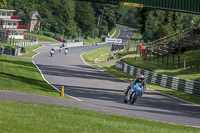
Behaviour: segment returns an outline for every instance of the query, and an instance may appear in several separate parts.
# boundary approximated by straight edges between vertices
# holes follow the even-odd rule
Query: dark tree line
[[[199,15],[189,14],[177,12],[168,11],[151,9],[142,9],[130,7],[119,7],[122,11],[122,17],[119,22],[134,26],[138,28],[143,35],[143,39],[146,41],[152,41],[166,36],[174,33],[178,31],[183,30],[187,28],[200,28],[200,17]]]
[[[107,34],[108,32],[109,31],[115,27],[116,19],[118,15],[118,7],[113,5],[97,4],[98,3],[83,2],[72,0],[7,0],[7,5],[8,9],[15,9],[17,13],[18,12],[23,12],[21,17],[23,21],[24,24],[27,24],[29,19],[30,19],[30,13],[35,10],[39,10],[38,11],[40,15],[41,23],[41,30],[46,31],[52,32],[64,35],[70,37],[76,37],[80,35],[83,35],[87,37],[93,37],[97,36],[101,37],[103,35]]]
[[[81,35],[88,37],[100,37],[107,34],[111,30],[115,27],[116,21],[124,24],[131,25],[136,27],[140,30],[143,35],[145,41],[152,41],[171,34],[178,31],[189,27],[196,28],[200,27],[200,19],[199,15],[186,14],[177,12],[163,11],[165,10],[144,9],[106,4],[83,2],[72,0],[6,0],[8,1],[3,0],[0,4],[2,8],[14,9],[18,12],[23,12],[22,19],[24,24],[27,24],[30,17],[31,11],[38,10],[40,15],[41,25],[41,30],[55,33],[60,35],[64,35],[68,37],[77,37]]]

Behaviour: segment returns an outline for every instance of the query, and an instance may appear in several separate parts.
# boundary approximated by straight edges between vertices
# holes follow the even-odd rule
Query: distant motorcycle
[[[125,90],[124,94],[125,93],[124,99],[124,103],[130,102],[128,103],[132,104],[136,102],[135,101],[137,100],[137,98],[142,96],[144,92],[144,87],[143,89],[142,83],[136,83],[136,85],[132,86],[134,87],[128,86],[129,87]]]
[[[64,52],[65,50],[65,56],[68,52],[68,48],[65,48]]]
[[[51,49],[50,54],[51,58],[55,52],[55,50],[53,49]]]

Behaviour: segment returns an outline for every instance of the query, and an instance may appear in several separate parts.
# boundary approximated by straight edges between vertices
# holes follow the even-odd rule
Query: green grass
[[[114,29],[113,33],[111,35],[115,32],[114,31],[116,31],[112,38],[117,38],[119,36],[120,32],[121,31],[117,28],[114,28]]]
[[[95,45],[96,41],[98,43],[102,43],[102,38],[106,38],[105,37],[107,36],[103,35],[105,36],[101,36],[103,37],[101,38],[96,37],[94,38],[89,37],[86,39],[84,39],[84,45]],[[110,34],[111,36],[114,31],[115,29],[116,31],[116,32],[114,36],[111,38],[115,38],[119,35],[119,31],[120,32],[118,28],[114,28],[113,31],[112,30]]]
[[[13,48],[19,48],[19,47],[12,45],[8,43],[0,43],[0,46],[9,46]]]
[[[113,34],[116,29],[117,28],[114,28],[109,32],[110,36]]]
[[[86,53],[82,56],[85,61],[96,67],[102,67],[106,68],[105,72],[110,74],[116,77],[130,82],[130,81],[134,79],[135,77],[132,76],[125,73],[120,70],[118,70],[115,68],[115,64],[103,64],[105,65],[99,64],[95,64],[95,59],[99,57],[98,56],[100,57],[100,55],[108,55],[108,51],[105,50],[106,48],[107,47],[103,48]],[[147,83],[147,88],[151,89],[167,94],[178,98],[181,99],[191,102],[195,103],[200,104],[200,97],[186,93],[185,93],[178,91],[162,87],[157,85],[152,85],[154,84]],[[132,53],[133,55],[137,52],[133,51],[129,51],[129,52],[124,51],[120,51],[117,55],[116,53],[116,57],[120,58],[124,57],[131,58],[128,60],[135,63],[139,61],[135,61],[134,60],[132,57]],[[146,69],[151,68],[149,65],[149,64],[144,65],[146,64],[139,63]],[[157,69],[155,65],[155,70]],[[95,56],[94,58],[92,57]],[[136,59],[138,60],[138,58]]]
[[[20,59],[12,57],[4,56],[5,55],[0,55],[0,88],[1,90],[5,90],[21,92],[29,93],[55,97],[59,97],[59,93],[48,84],[44,81],[36,67],[35,67],[31,61],[27,60]]]
[[[126,117],[110,115],[105,114],[96,112],[82,110],[74,108],[50,105],[45,105],[26,103],[21,103],[0,101],[0,110],[1,110],[0,114],[1,118],[0,121],[0,125],[1,133],[8,133],[6,132],[15,133],[21,133],[26,132],[33,133],[31,132],[50,133],[109,133],[128,133],[132,132],[137,133],[194,133],[199,133],[200,129],[186,126],[182,125],[175,125],[138,119]]]
[[[179,77],[180,78],[193,80],[200,81],[200,71],[197,71],[196,67],[193,67],[193,70],[190,69],[190,65],[188,63],[187,68],[183,69],[185,68],[176,69],[175,67],[171,67],[163,66],[160,62],[158,65],[157,60],[156,58],[154,62],[153,61],[149,62],[150,61],[144,61],[143,58],[138,55],[136,55],[136,51],[134,50],[132,50],[128,52],[124,51],[121,51],[117,53],[116,52],[116,57],[119,58],[123,58],[122,61],[133,66],[141,68],[147,70],[157,73],[164,74],[171,76]],[[192,55],[194,57],[193,62],[200,54],[200,50],[196,50],[198,51],[193,51],[182,53],[181,57],[187,57],[188,60]],[[183,58],[181,58],[181,63],[183,66]],[[177,55],[174,56],[176,56],[175,61],[176,63],[177,61]],[[136,60],[135,62],[135,58],[136,56]],[[169,61],[172,62],[172,61],[173,60]],[[165,58],[166,60],[166,57]],[[161,58],[160,59],[161,61]],[[165,63],[166,65],[166,62]]]
[[[101,43],[102,41],[102,39],[101,38],[97,38],[96,36],[96,38],[92,38],[88,37],[87,39],[84,39],[84,45],[95,45],[96,42]]]
[[[196,50],[198,51],[194,51],[186,52],[181,54],[181,60],[180,65],[181,65],[179,69],[176,69],[175,66],[173,66],[172,60],[172,56],[170,56],[169,66],[167,68],[167,57],[164,57],[165,62],[163,63],[166,65],[162,65],[162,61],[161,63],[162,57],[160,57],[160,63],[157,63],[157,59],[153,62],[151,57],[151,62],[147,61],[144,61],[138,54],[137,56],[135,51],[128,51],[130,52],[125,51],[121,51],[117,53],[116,57],[119,58],[123,58],[123,60],[122,61],[128,64],[144,69],[157,73],[164,74],[171,76],[173,76],[185,79],[195,80],[200,82],[200,70],[197,70],[197,61],[199,57],[200,53],[200,50]],[[129,28],[136,32],[136,35],[134,39],[130,40],[130,44],[134,44],[134,40],[140,38],[140,39],[142,38],[142,34],[139,33],[137,29],[138,28],[135,28],[127,26],[119,25],[120,26],[124,27]],[[194,68],[190,69],[190,61],[192,56],[193,60],[193,67]],[[176,53],[175,58],[175,65],[177,65],[178,59]],[[184,56],[186,59],[186,68],[183,68],[184,64]],[[137,61],[135,61],[135,56],[137,59]]]
[[[121,31],[117,28],[116,27],[116,32],[114,36],[113,37],[113,38],[117,38],[119,36],[120,32]]]
[[[83,55],[82,56],[86,62],[87,62],[92,64],[99,63],[107,61],[107,58],[110,52],[111,48],[112,47],[103,47],[105,48],[98,49],[87,53]],[[96,59],[96,63],[95,61]]]
[[[31,35],[37,37],[38,39],[38,40],[42,41],[55,42],[61,42],[57,40],[56,40],[53,38],[41,35],[39,35],[31,33],[26,33],[27,35]]]
[[[30,40],[17,39],[14,39],[14,43],[26,42],[30,42]],[[7,42],[10,43],[10,37]],[[11,41],[11,44],[13,44],[13,38]]]
[[[34,51],[33,50],[38,48],[42,46],[42,44],[37,44],[39,45],[28,46],[24,46],[24,47],[26,51],[26,53],[22,53],[21,56],[30,58],[36,54],[38,53]]]

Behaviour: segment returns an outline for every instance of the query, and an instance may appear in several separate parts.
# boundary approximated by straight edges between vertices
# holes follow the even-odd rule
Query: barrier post
[[[199,69],[200,58],[198,56],[197,58],[197,72]]]
[[[186,67],[186,57],[184,57],[184,70]]]
[[[60,93],[60,96],[64,97],[64,87],[63,85]]]

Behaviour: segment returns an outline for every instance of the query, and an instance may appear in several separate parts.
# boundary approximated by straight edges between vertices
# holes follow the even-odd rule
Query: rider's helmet
[[[141,81],[144,81],[145,77],[144,79],[144,75],[141,74],[139,77],[140,82]]]

